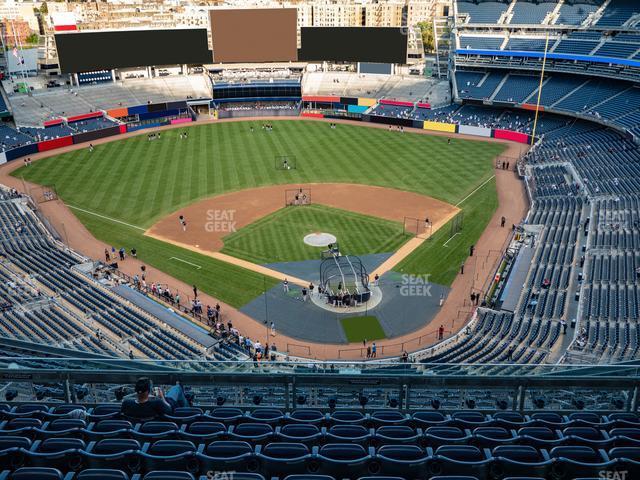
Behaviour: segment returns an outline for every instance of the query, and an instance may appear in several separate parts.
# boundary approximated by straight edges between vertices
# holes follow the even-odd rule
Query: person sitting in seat
[[[178,407],[188,407],[189,403],[185,395],[183,387],[179,384],[172,387],[168,390],[166,394],[159,388],[155,389],[155,395],[151,395],[152,387],[151,379],[143,377],[137,380],[135,387],[135,397],[132,395],[124,399],[121,406],[121,414],[126,417],[138,420],[149,420],[154,419],[166,414],[171,414]]]

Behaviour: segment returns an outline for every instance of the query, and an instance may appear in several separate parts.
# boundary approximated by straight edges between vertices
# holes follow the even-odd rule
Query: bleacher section
[[[447,83],[430,78],[413,76],[358,74],[350,72],[311,72],[304,76],[302,88],[305,95],[383,98],[387,98],[406,101],[427,101],[437,105],[450,102]]]
[[[17,125],[28,125],[41,124],[45,121],[53,118],[77,115],[92,111],[104,110],[121,106],[127,106],[145,104],[149,102],[156,103],[189,99],[211,98],[211,85],[209,79],[201,74],[190,76],[177,76],[159,77],[151,79],[130,79],[113,83],[83,86],[71,89],[55,89],[48,91],[37,92],[31,96],[14,94],[9,98],[16,111],[14,117]]]

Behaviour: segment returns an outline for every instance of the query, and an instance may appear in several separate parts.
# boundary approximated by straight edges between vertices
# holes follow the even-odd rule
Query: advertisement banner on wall
[[[429,121],[425,121],[423,127],[424,129],[429,130],[446,132],[451,133],[455,133],[457,125],[453,124],[444,123]]]
[[[489,128],[480,127],[463,125],[459,125],[458,133],[463,134],[484,137],[491,137],[491,129]]]

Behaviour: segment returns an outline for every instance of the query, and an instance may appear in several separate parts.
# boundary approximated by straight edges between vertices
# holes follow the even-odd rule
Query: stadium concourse
[[[499,201],[499,206],[485,231],[476,245],[476,255],[465,262],[465,275],[458,275],[452,285],[446,301],[435,318],[416,331],[389,339],[377,340],[379,357],[399,357],[402,353],[424,348],[438,342],[438,325],[446,325],[444,337],[448,338],[462,328],[474,307],[469,302],[469,292],[480,289],[487,277],[491,276],[497,260],[496,253],[504,247],[512,230],[500,227],[500,218],[523,219],[528,205],[523,185],[511,171],[496,169],[495,175]],[[86,228],[61,200],[40,203],[39,208],[54,228],[71,248],[89,258],[99,259],[103,257],[105,249],[111,249],[110,245],[96,240]],[[298,357],[322,360],[341,359],[363,359],[367,349],[359,345],[352,345],[308,342],[279,333],[270,339],[279,348],[273,352],[280,358]],[[200,299],[204,305],[220,304],[226,321],[231,321],[244,337],[260,340],[264,337],[265,326],[229,305],[204,293],[200,293]],[[0,168],[0,183],[28,194],[38,189],[36,185],[14,177],[9,174],[20,166],[20,162],[11,162]],[[189,292],[192,287],[158,270],[147,268],[147,284],[155,283],[167,285],[175,291]],[[142,135],[174,128],[167,126],[95,140],[94,145],[118,140],[131,136]],[[120,270],[131,277],[139,273],[142,262],[130,258],[119,264]],[[515,157],[522,152],[520,144],[494,139],[507,145],[506,157]],[[56,150],[56,154],[87,147],[83,145],[73,145]],[[51,156],[51,152],[35,153],[30,159],[34,161]],[[445,135],[440,133],[420,130],[416,133],[434,135]],[[387,128],[383,125],[368,124],[372,128]],[[451,217],[451,213],[443,213],[443,221]],[[432,222],[440,224],[436,211]],[[269,272],[278,276],[282,281],[283,275],[278,272]],[[265,121],[279,119],[263,117]],[[335,120],[347,124],[349,120]],[[471,194],[467,201],[474,201]],[[240,119],[216,121],[240,121]],[[166,220],[176,222],[173,217]]]

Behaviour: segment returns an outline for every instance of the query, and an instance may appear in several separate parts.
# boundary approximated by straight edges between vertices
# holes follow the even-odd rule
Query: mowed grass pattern
[[[505,149],[501,144],[453,138],[449,146],[446,137],[424,135],[347,125],[332,129],[324,122],[283,120],[274,122],[273,132],[263,132],[258,121],[220,123],[189,127],[189,139],[179,139],[180,129],[161,132],[161,139],[149,142],[144,135],[98,145],[92,153],[85,148],[43,160],[16,170],[13,175],[35,183],[55,185],[60,197],[68,204],[146,229],[164,216],[199,199],[231,191],[273,184],[323,182],[346,182],[385,186],[424,194],[456,204],[493,175],[494,158]],[[96,237],[115,246],[136,247],[141,260],[190,284],[196,273],[178,268],[169,257],[189,258],[192,253],[171,245],[159,246],[142,235],[142,231],[87,214],[77,215]],[[469,242],[474,243],[493,212],[477,210],[495,204],[495,188],[491,182],[481,191],[490,201],[477,203],[476,195],[462,205],[465,211],[465,228],[474,225],[465,244],[455,241],[445,251],[442,242],[427,242],[405,261],[405,270],[414,273],[433,273],[433,282],[450,283],[453,278],[447,264],[445,271],[435,270],[423,260],[442,258],[443,254],[455,264],[465,258]],[[197,274],[200,289],[236,306],[245,304],[258,290],[263,281],[262,277],[244,269],[232,268],[220,261],[200,256],[198,264],[204,266]],[[274,161],[275,155],[296,155],[297,169],[288,171],[276,170]],[[275,284],[270,278],[266,286]]]
[[[223,252],[258,264],[319,259],[322,248],[309,246],[303,242],[304,236],[316,232],[327,232],[336,236],[343,253],[353,255],[393,252],[409,238],[402,234],[402,224],[356,213],[315,204],[306,206],[283,208],[225,237]]]

